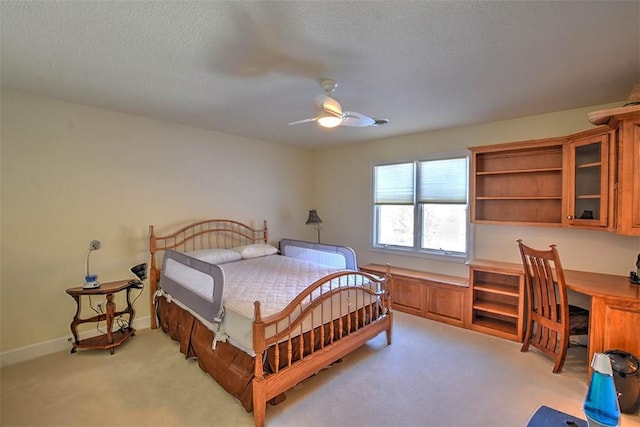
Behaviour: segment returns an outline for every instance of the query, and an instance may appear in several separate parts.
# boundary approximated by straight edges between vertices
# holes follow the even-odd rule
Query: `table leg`
[[[115,311],[115,305],[113,301],[114,297],[112,293],[106,295],[107,302],[106,300],[106,330],[107,340],[108,344],[113,344],[113,334],[112,327],[113,319]],[[111,354],[114,354],[114,349],[112,346],[111,350]]]
[[[70,325],[71,332],[73,336],[73,341],[72,346],[71,353],[76,353],[76,345],[79,344],[79,339],[78,335],[77,326],[80,322],[79,321],[79,315],[81,306],[80,301],[80,297],[76,295],[72,296],[76,302],[76,312]]]
[[[135,311],[131,303],[130,294],[132,288],[130,286],[128,289],[127,287],[126,297],[127,307],[127,311],[129,315],[129,328],[132,332],[132,335],[135,335],[135,330],[133,327],[133,323],[135,315]]]

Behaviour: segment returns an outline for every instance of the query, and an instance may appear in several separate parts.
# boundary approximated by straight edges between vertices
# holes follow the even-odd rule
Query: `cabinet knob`
[[[573,216],[571,215],[567,215],[566,218],[568,220],[572,220],[573,218]]]

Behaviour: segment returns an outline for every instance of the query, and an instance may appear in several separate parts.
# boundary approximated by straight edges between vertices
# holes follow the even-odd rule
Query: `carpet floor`
[[[301,383],[288,392],[285,402],[267,408],[266,426],[452,426],[523,426],[540,405],[546,405],[584,419],[581,408],[587,387],[587,364],[585,348],[570,348],[562,374],[551,374],[552,362],[534,349],[521,354],[520,344],[402,313],[396,311],[392,345],[388,347],[383,333],[340,362]],[[1,426],[252,426],[253,418],[237,401],[200,370],[195,360],[184,360],[177,343],[159,330],[137,330],[136,335],[110,355],[108,351],[80,350],[74,354],[63,352],[4,367],[0,370],[1,390]],[[640,427],[640,416],[623,415],[621,426]]]

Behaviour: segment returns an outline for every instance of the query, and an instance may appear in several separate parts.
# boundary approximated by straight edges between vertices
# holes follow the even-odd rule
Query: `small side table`
[[[135,311],[131,304],[130,295],[131,290],[142,286],[139,282],[128,280],[123,280],[119,281],[111,282],[101,284],[98,288],[88,289],[81,287],[67,288],[66,293],[70,295],[76,302],[77,309],[70,326],[74,339],[72,346],[71,353],[75,353],[78,348],[109,349],[111,354],[114,354],[115,348],[123,343],[131,336],[135,335],[135,330],[132,325],[135,314]],[[79,317],[81,309],[81,296],[106,295],[106,312],[95,316],[83,319]],[[101,335],[80,340],[78,334],[77,327],[81,324],[91,322],[98,322],[106,320],[106,333]],[[114,293],[126,290],[126,298],[127,306],[124,310],[116,312],[116,306],[113,301]],[[128,327],[112,332],[113,318],[124,314],[129,314]]]

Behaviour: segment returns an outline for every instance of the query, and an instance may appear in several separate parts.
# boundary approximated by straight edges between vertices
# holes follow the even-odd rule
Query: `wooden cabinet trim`
[[[409,269],[398,267],[390,267],[390,273],[394,276],[403,276],[409,278],[420,280],[427,280],[432,282],[455,286],[468,287],[468,278],[446,275],[424,271]],[[369,264],[364,266],[360,267],[361,270],[368,271],[378,274],[383,274],[386,272],[387,266],[378,264]]]

